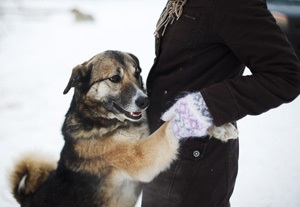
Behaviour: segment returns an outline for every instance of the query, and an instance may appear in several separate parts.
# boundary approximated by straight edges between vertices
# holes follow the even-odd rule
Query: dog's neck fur
[[[62,132],[65,140],[65,145],[71,145],[71,148],[74,148],[78,145],[84,146],[90,150],[91,145],[90,143],[95,141],[104,140],[109,137],[111,137],[116,133],[120,133],[120,131],[131,131],[135,128],[139,128],[143,125],[145,125],[145,120],[141,120],[140,122],[134,122],[127,120],[123,122],[115,118],[110,120],[107,115],[106,109],[99,103],[91,104],[90,101],[87,106],[85,98],[81,93],[75,93],[69,109],[66,115],[66,117],[62,128]],[[81,157],[74,150],[70,155],[70,152],[66,152],[63,150],[61,156],[72,156]],[[87,144],[82,145],[83,142]],[[105,116],[101,116],[102,113]]]
[[[74,96],[71,103],[70,107],[66,115],[65,121],[63,125],[63,134],[66,141],[69,139],[73,140],[77,140],[78,138],[89,139],[101,139],[108,135],[113,131],[122,126],[123,127],[130,124],[126,120],[125,123],[121,123],[117,118],[112,119],[108,118],[107,112],[104,108],[101,103],[93,103],[89,102],[89,105],[86,104],[86,100],[84,96],[78,92],[75,92]],[[114,128],[108,128],[108,126],[114,126]],[[103,137],[98,137],[100,133]]]

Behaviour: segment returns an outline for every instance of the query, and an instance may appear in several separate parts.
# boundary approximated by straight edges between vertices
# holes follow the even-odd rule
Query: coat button
[[[193,153],[193,155],[196,159],[197,158],[200,156],[200,152],[197,150],[196,149]]]

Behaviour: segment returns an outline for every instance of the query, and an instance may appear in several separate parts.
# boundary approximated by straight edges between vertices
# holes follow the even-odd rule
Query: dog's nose
[[[149,98],[147,97],[143,97],[141,96],[140,98],[139,96],[135,102],[138,107],[142,109],[144,109],[148,107],[149,105]]]

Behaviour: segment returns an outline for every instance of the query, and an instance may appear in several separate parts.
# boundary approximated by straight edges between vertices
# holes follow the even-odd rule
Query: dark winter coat
[[[156,40],[156,57],[154,65],[148,77],[147,86],[151,102],[149,109],[150,124],[153,130],[159,126],[161,113],[165,111],[174,103],[174,99],[183,91],[201,91],[217,126],[225,123],[235,121],[247,115],[255,115],[260,114],[283,103],[289,102],[296,98],[300,91],[300,64],[292,48],[266,7],[265,0],[189,0],[184,8],[184,12],[180,19],[168,27],[164,36]],[[250,69],[253,75],[241,77],[245,65]]]
[[[160,117],[175,101],[177,97],[184,92],[191,92],[200,91],[214,119],[214,124],[219,125],[236,121],[247,115],[257,115],[283,104],[291,101],[297,97],[300,91],[300,64],[291,46],[268,10],[264,0],[188,0],[179,19],[168,26],[163,37],[156,39],[156,57],[147,81],[147,87],[150,100],[148,111],[149,124],[152,131],[156,130],[162,123]],[[208,139],[190,138],[182,143],[178,160],[174,162],[169,170],[162,173],[150,183],[144,186],[142,207],[158,206],[163,207],[193,207],[197,206],[212,207],[230,207],[229,200],[233,190],[237,174],[238,158],[238,140],[230,141],[225,144],[215,139]],[[253,74],[249,76],[242,76],[246,65]]]

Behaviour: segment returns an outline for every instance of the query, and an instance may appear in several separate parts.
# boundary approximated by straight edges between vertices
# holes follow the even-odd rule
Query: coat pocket
[[[180,203],[183,199],[188,191],[194,179],[197,174],[199,167],[202,163],[201,160],[205,155],[205,151],[207,143],[206,141],[199,141],[199,138],[190,138],[180,147],[180,154],[177,160],[173,162],[171,166],[167,171],[163,172],[159,175],[150,183],[146,186],[148,187],[161,196],[175,203]]]

